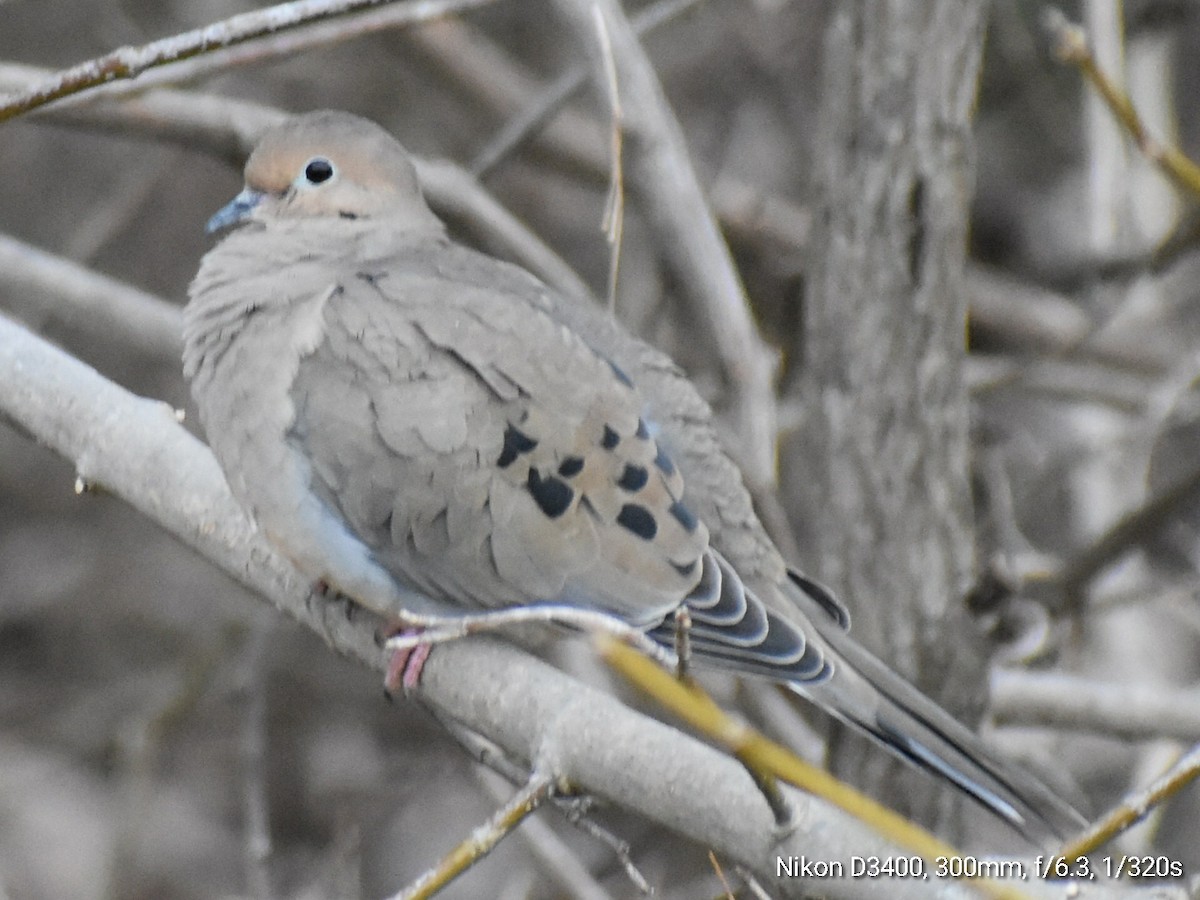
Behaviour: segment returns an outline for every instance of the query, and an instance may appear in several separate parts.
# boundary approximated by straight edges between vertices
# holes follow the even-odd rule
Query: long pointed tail
[[[913,764],[948,781],[1038,845],[1060,842],[1084,828],[1087,820],[1041,781],[987,746],[985,742],[854,642],[825,634],[840,660],[834,662],[834,677],[820,683],[794,682],[788,685]]]
[[[691,638],[694,656],[715,665],[779,681],[878,742],[906,761],[950,782],[1039,846],[1065,838],[1084,827],[1085,819],[1041,782],[991,749],[977,736],[852,640],[848,632],[849,618],[842,606],[824,589],[795,572],[767,605],[744,585],[725,559],[711,549],[704,559],[703,577],[686,602],[692,616]],[[673,631],[664,623],[649,633],[658,640],[669,644]]]

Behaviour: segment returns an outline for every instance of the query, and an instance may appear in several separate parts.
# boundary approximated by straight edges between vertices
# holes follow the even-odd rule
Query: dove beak
[[[261,203],[265,195],[261,192],[247,188],[242,191],[210,218],[206,226],[206,232],[211,234],[241,222]]]

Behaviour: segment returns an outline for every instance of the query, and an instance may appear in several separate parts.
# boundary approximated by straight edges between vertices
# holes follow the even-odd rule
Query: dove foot
[[[399,689],[406,695],[417,687],[425,663],[432,651],[432,644],[419,643],[414,646],[402,648],[394,651],[389,660],[384,683],[385,691],[389,697],[394,696]],[[420,629],[405,628],[396,631],[387,637],[401,635],[408,636],[420,633]]]

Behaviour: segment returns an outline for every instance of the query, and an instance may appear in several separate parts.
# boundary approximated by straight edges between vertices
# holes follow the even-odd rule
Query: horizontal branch
[[[439,647],[425,667],[418,696],[525,761],[542,760],[575,785],[686,836],[757,873],[779,896],[798,896],[813,883],[777,877],[777,859],[789,857],[848,861],[854,855],[890,856],[897,851],[855,820],[797,793],[791,795],[801,827],[780,839],[770,812],[745,771],[737,762],[500,641],[473,638]],[[334,649],[383,673],[387,659],[374,640],[378,624],[365,614],[348,620],[337,605],[316,600],[304,579],[266,544],[233,500],[211,452],[179,425],[173,410],[165,404],[133,396],[83,364],[0,315],[0,412],[42,443],[73,461],[82,480],[120,497],[278,608],[321,636]],[[819,889],[828,897],[950,898],[971,896],[961,885],[920,882],[821,879]],[[1059,896],[1060,891],[1037,883],[1021,886],[1033,897]]]
[[[1139,740],[1175,738],[1191,742],[1200,741],[1200,691],[1193,689],[1172,689],[1157,685],[1104,684],[1095,680],[1071,675],[1007,671],[993,674],[991,685],[991,708],[998,725],[1042,725],[1061,730],[1092,732],[1111,737]]]
[[[90,334],[116,339],[123,345],[150,358],[178,363],[182,353],[182,320],[179,308],[154,295],[6,235],[0,235],[0,294],[8,298],[32,293],[49,296],[48,309],[57,319],[78,325]]]
[[[240,14],[202,28],[164,38],[136,47],[124,47],[53,74],[26,91],[0,100],[0,122],[31,111],[53,102],[118,80],[133,79],[149,69],[191,59],[218,49],[224,49],[304,25],[323,21],[373,7],[395,3],[395,0],[296,0]],[[411,0],[400,7],[411,12],[411,19],[417,21],[484,4],[491,0]]]

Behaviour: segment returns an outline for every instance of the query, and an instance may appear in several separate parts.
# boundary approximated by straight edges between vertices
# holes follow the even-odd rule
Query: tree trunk
[[[966,309],[964,267],[972,168],[970,117],[984,34],[983,0],[852,0],[831,6],[825,33],[821,116],[813,155],[816,223],[807,272],[803,353],[808,417],[802,432],[804,465],[792,467],[792,488],[808,512],[809,564],[852,608],[856,637],[969,724],[974,724],[983,694],[985,662],[960,603],[973,566],[972,513],[968,467],[968,401],[964,379]],[[923,799],[934,793],[929,780],[902,778],[860,747],[836,739],[835,768],[844,774],[861,773],[868,758],[873,768],[866,780],[888,779],[890,800],[927,819],[935,812]]]

